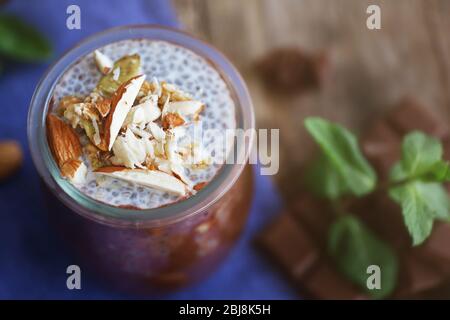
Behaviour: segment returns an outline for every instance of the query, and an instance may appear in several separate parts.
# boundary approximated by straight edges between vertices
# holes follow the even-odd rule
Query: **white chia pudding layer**
[[[202,143],[211,160],[211,164],[205,167],[197,168],[185,168],[185,173],[194,184],[211,181],[222,167],[219,157],[223,157],[230,150],[223,150],[223,153],[217,151],[217,145],[225,147],[224,131],[236,128],[235,103],[231,96],[229,88],[217,70],[205,59],[190,50],[167,42],[144,39],[118,41],[98,49],[114,61],[126,55],[139,54],[141,58],[141,68],[143,73],[149,81],[153,79],[173,84],[191,95],[196,100],[202,101],[205,107],[200,115],[201,121],[187,126],[188,135],[197,124],[202,126],[204,136]],[[184,199],[179,196],[160,190],[131,183],[109,176],[100,176],[94,172],[86,156],[82,158],[88,168],[87,179],[81,184],[73,184],[83,193],[101,202],[116,206],[129,206],[145,209],[161,207]],[[86,96],[95,88],[102,75],[97,69],[94,58],[93,52],[81,58],[64,73],[55,87],[53,95],[56,106],[62,97],[71,95]],[[86,136],[79,136],[82,145],[86,144],[88,140]]]

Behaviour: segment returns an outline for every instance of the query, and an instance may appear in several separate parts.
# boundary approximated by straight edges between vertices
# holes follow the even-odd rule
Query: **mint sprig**
[[[339,269],[352,281],[366,290],[366,268],[371,264],[377,264],[382,270],[382,291],[368,292],[378,298],[388,296],[396,286],[398,262],[392,249],[378,238],[354,216],[342,211],[342,206],[338,205],[341,197],[350,195],[360,197],[367,195],[377,189],[377,181],[375,172],[360,150],[356,136],[342,126],[317,117],[305,118],[305,127],[322,150],[320,156],[308,173],[309,185],[315,193],[333,201],[337,218],[330,230],[328,242],[330,254],[336,262]],[[410,234],[414,246],[423,243],[431,233],[435,220],[450,221],[450,200],[442,183],[450,180],[450,164],[442,159],[443,149],[440,140],[415,130],[404,137],[402,144],[402,157],[391,169],[389,186],[378,189],[387,191],[391,199],[400,205],[406,227]]]
[[[436,139],[420,132],[414,131],[404,137],[402,145],[402,156],[399,162],[395,164],[390,174],[390,178],[393,185],[389,190],[390,197],[401,206],[406,226],[413,240],[413,245],[418,245],[424,242],[431,233],[433,225],[434,219],[448,220],[450,217],[450,202],[447,193],[441,183],[443,181],[447,181],[449,175],[448,164],[442,159],[443,151],[441,143]]]

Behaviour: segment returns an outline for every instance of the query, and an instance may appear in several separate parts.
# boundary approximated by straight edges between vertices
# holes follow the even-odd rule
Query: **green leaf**
[[[410,177],[417,177],[427,172],[441,160],[443,152],[442,146],[439,140],[436,139],[421,132],[415,131],[410,133],[404,137],[402,145],[402,154],[401,165],[405,173]]]
[[[442,160],[438,162],[430,169],[429,176],[423,177],[427,180],[429,180],[439,182],[443,182],[450,181],[450,165],[448,161],[444,161]]]
[[[396,163],[395,163],[393,167],[391,168],[390,173],[390,180],[394,182],[397,182],[404,181],[409,178],[407,173],[404,170],[401,162],[400,161]]]
[[[305,120],[305,127],[319,145],[326,156],[342,178],[347,186],[349,191],[355,195],[361,196],[370,192],[374,189],[376,182],[376,176],[374,171],[368,162],[363,156],[359,148],[356,137],[346,129],[341,126],[316,117],[310,117]]]
[[[344,179],[336,169],[329,159],[322,153],[320,156],[307,171],[306,181],[312,192],[319,196],[324,197],[330,199],[336,199],[345,194],[350,192]]]
[[[399,186],[390,188],[389,193],[390,197],[401,206],[405,223],[413,241],[414,246],[421,244],[426,240],[431,233],[434,219],[449,220],[450,204],[447,193],[443,186],[439,183],[431,182],[414,181]]]
[[[49,42],[37,31],[35,27],[30,26],[17,17],[10,15],[2,14],[0,17],[0,54],[18,60],[30,62],[43,60],[49,58],[52,52]]]
[[[377,237],[356,218],[350,215],[346,215],[339,218],[331,227],[329,236],[328,246],[330,255],[335,261],[340,271],[353,282],[358,285],[374,298],[384,298],[393,292],[397,283],[398,263],[395,253],[387,244]],[[380,267],[381,273],[381,285],[380,289],[368,289],[367,282],[369,275],[366,269],[371,265],[376,265]]]

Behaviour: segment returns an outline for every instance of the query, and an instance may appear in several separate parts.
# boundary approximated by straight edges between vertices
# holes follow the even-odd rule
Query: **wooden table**
[[[364,0],[173,0],[179,18],[188,31],[209,42],[225,53],[240,70],[248,84],[255,106],[259,128],[280,128],[280,172],[275,178],[285,195],[294,194],[301,179],[294,174],[311,154],[313,145],[302,125],[303,118],[308,115],[320,115],[342,123],[359,132],[375,117],[379,116],[403,96],[410,95],[442,117],[449,118],[450,94],[449,90],[450,62],[450,0],[398,0],[392,1]],[[329,54],[332,68],[327,81],[321,90],[295,97],[276,97],[262,87],[252,67],[253,62],[275,47],[298,46],[309,52],[319,52],[325,49]],[[366,26],[367,8],[371,3],[381,6],[382,30],[369,30]]]

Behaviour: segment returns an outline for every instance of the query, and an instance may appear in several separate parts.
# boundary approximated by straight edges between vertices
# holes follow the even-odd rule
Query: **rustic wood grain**
[[[258,126],[262,128],[280,128],[281,148],[281,173],[275,177],[286,195],[295,193],[299,179],[295,178],[295,172],[311,154],[312,143],[302,126],[302,119],[308,115],[320,115],[340,122],[360,132],[376,117],[380,115],[406,94],[412,96],[442,117],[449,118],[450,96],[450,38],[450,0],[398,0],[394,1],[366,0],[201,0],[173,0],[179,18],[187,30],[212,44],[225,53],[240,70],[247,82],[255,105]],[[252,67],[254,62],[274,47],[297,46],[309,52],[328,51],[331,63],[329,77],[321,90],[296,97],[278,97],[262,87]],[[380,4],[382,15],[382,30],[367,30],[366,25],[366,10],[369,4]]]

